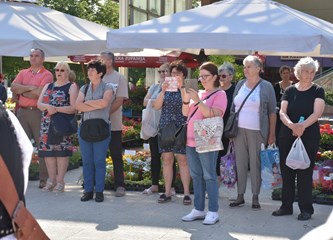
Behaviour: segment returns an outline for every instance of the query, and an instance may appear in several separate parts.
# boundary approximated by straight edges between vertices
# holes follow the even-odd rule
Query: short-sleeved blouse
[[[87,90],[86,95],[85,91],[87,85],[81,86],[80,91],[85,94],[85,95],[84,101],[93,100],[103,99],[104,93],[108,90],[112,90],[114,93],[114,88],[112,84],[101,81],[97,86],[93,92],[92,89],[92,84],[90,83]],[[110,122],[109,117],[110,108],[111,104],[111,100],[106,108],[100,109],[96,109],[92,111],[86,112],[83,115],[83,120],[94,119],[103,119],[107,122],[109,123]]]
[[[314,83],[312,87],[305,91],[299,91],[294,84],[286,89],[282,97],[282,101],[287,101],[288,103],[287,110],[287,114],[292,122],[297,123],[302,115],[306,120],[314,111],[314,103],[316,98],[325,99],[325,94],[323,88],[315,84]],[[302,137],[315,139],[319,139],[320,137],[319,123],[316,122],[307,128],[306,128]],[[283,124],[282,124],[279,137],[292,137],[292,133],[290,129]]]

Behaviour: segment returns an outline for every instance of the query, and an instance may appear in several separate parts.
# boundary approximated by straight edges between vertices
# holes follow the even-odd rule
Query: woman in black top
[[[283,94],[287,87],[291,86],[293,83],[294,82],[290,81],[291,69],[289,66],[284,65],[280,67],[279,72],[279,73],[281,77],[281,81],[278,82],[274,87],[275,94],[277,103],[277,112],[276,131],[276,136],[278,136],[280,128],[282,123],[280,119],[279,113],[281,105],[281,101]],[[277,140],[277,145],[278,143],[278,138]]]
[[[231,82],[233,79],[235,72],[234,66],[230,63],[228,62],[224,62],[218,69],[218,73],[220,78],[220,82],[221,88],[225,91],[227,98],[227,107],[223,117],[224,125],[226,124],[228,119],[230,115],[230,110],[233,98],[233,96],[235,89],[235,85]],[[224,150],[219,151],[217,160],[216,169],[217,174],[218,178],[218,182],[220,185],[221,178],[220,167],[221,161],[221,157],[225,155],[227,152],[228,147],[229,143],[229,139],[227,138],[223,135],[222,137],[222,141],[224,149]]]
[[[280,130],[279,137],[280,162],[283,181],[282,194],[282,204],[280,208],[272,213],[273,216],[289,215],[293,214],[293,204],[295,196],[295,180],[297,175],[298,204],[301,212],[298,216],[298,220],[309,220],[314,212],[312,197],[312,178],[314,163],[319,146],[320,134],[318,119],[322,114],[325,106],[324,99],[324,90],[312,82],[315,74],[319,66],[318,62],[309,57],[306,57],[299,60],[294,69],[295,76],[300,81],[287,89],[283,95],[281,105],[280,116],[283,123]],[[286,166],[286,159],[293,143],[297,137],[301,138],[311,162],[310,167],[303,170],[298,169],[294,170]],[[301,117],[305,118],[303,122],[299,122]]]

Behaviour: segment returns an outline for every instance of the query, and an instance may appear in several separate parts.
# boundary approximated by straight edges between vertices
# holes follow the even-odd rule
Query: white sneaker
[[[182,221],[189,222],[196,220],[203,219],[204,219],[206,215],[204,211],[199,211],[195,209],[191,209],[193,210],[187,215],[183,217],[182,216]]]
[[[206,216],[203,222],[203,224],[207,225],[211,225],[216,224],[219,220],[219,216],[217,212],[209,212],[211,211],[207,212]]]

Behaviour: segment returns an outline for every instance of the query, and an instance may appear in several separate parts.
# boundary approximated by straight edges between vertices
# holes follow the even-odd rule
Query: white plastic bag
[[[286,165],[291,168],[295,170],[296,169],[305,169],[309,167],[310,165],[310,160],[307,153],[302,141],[300,137],[298,137],[294,142],[288,155],[286,159]]]
[[[161,114],[161,110],[157,110],[153,109],[152,105],[150,100],[149,100],[146,108],[142,112],[142,122],[140,134],[140,138],[146,140],[157,135],[158,131],[158,127],[160,119]]]

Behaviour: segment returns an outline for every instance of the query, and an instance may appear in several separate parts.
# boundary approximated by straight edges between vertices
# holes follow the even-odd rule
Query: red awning
[[[171,56],[150,57],[142,56],[115,56],[115,66],[117,67],[121,67],[144,68],[157,68],[164,63],[171,62],[178,59],[182,59],[188,68],[195,68],[199,66],[198,62],[194,59],[192,54],[182,53],[177,57]],[[77,55],[75,56],[69,56],[70,60],[74,62],[86,63],[94,59],[96,59],[100,56],[94,55]]]

